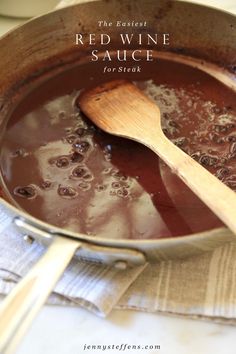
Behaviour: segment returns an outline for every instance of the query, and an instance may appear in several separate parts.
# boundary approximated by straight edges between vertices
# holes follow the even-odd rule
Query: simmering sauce
[[[114,238],[150,239],[183,235],[204,231],[223,225],[211,212],[170,170],[152,151],[137,143],[109,135],[96,128],[80,111],[77,100],[81,90],[115,78],[127,78],[126,74],[114,75],[102,74],[101,64],[88,63],[70,69],[35,88],[15,109],[8,121],[1,149],[1,170],[5,184],[14,203],[32,215],[44,221],[63,228],[91,235]],[[160,59],[157,63],[150,63],[142,73],[129,77],[160,107],[164,132],[173,142],[196,160],[236,192],[236,94],[209,75],[189,66]]]

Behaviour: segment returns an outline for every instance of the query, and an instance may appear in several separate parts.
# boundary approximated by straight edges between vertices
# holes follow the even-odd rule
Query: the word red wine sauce
[[[114,238],[151,239],[189,234],[204,231],[222,224],[185,185],[164,165],[154,153],[140,144],[103,133],[81,114],[77,99],[82,89],[115,78],[104,74],[97,64],[89,63],[71,69],[49,80],[30,93],[15,109],[9,120],[1,149],[1,169],[6,186],[15,203],[35,217],[57,226],[91,235]],[[158,63],[149,63],[140,74],[130,76],[143,91],[153,99],[160,107],[164,132],[176,144],[231,188],[236,190],[236,95],[212,77],[196,69],[180,64],[159,60]],[[125,74],[117,75],[121,79]]]

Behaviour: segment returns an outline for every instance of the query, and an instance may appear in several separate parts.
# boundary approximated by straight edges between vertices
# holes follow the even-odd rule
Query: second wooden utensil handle
[[[57,236],[47,251],[29,273],[15,287],[7,298],[3,302],[0,307],[0,354],[8,354],[13,353],[16,347],[19,343],[38,312],[50,294],[53,288],[76,251],[80,246],[79,242],[68,238],[68,239]]]
[[[160,156],[160,158],[168,164],[175,174],[177,174],[206,205],[236,234],[236,193],[224,184],[192,158],[182,151],[163,135],[163,137],[158,135],[156,138],[151,140],[149,147]],[[156,144],[152,142],[156,140]]]

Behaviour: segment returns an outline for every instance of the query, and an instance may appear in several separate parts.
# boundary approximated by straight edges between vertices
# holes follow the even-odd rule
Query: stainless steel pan
[[[3,136],[7,117],[22,95],[27,92],[28,84],[34,85],[35,80],[39,81],[41,76],[50,75],[54,72],[63,71],[68,64],[85,60],[89,51],[88,43],[78,50],[74,41],[75,33],[98,33],[104,30],[96,25],[99,20],[106,19],[110,21],[125,20],[147,21],[149,34],[159,32],[172,34],[169,48],[160,48],[159,55],[183,62],[191,60],[192,64],[199,67],[215,76],[229,86],[235,87],[236,59],[236,17],[215,9],[180,1],[132,0],[110,0],[78,5],[56,11],[35,19],[16,29],[0,39],[1,54],[0,61],[0,131]],[[149,240],[104,239],[71,232],[46,224],[17,208],[4,198],[0,198],[0,207],[9,216],[16,229],[21,231],[22,237],[33,239],[49,246],[48,250],[33,270],[24,278],[3,303],[0,310],[0,353],[11,353],[48,296],[55,284],[74,254],[91,262],[107,263],[122,269],[129,267],[176,257],[184,257],[213,249],[221,244],[236,239],[227,228],[216,229],[202,233],[165,239]],[[113,37],[113,49],[118,49],[118,40],[116,28],[108,26],[105,31]],[[133,27],[133,33],[141,30]]]

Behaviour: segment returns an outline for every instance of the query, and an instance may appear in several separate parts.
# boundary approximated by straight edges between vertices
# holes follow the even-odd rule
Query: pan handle
[[[80,246],[80,242],[67,238],[56,236],[53,242],[43,256],[28,274],[24,278],[12,291],[8,297],[3,301],[0,307],[0,354],[8,354],[13,353],[38,312],[50,294],[61,275],[72,258],[75,252]]]

